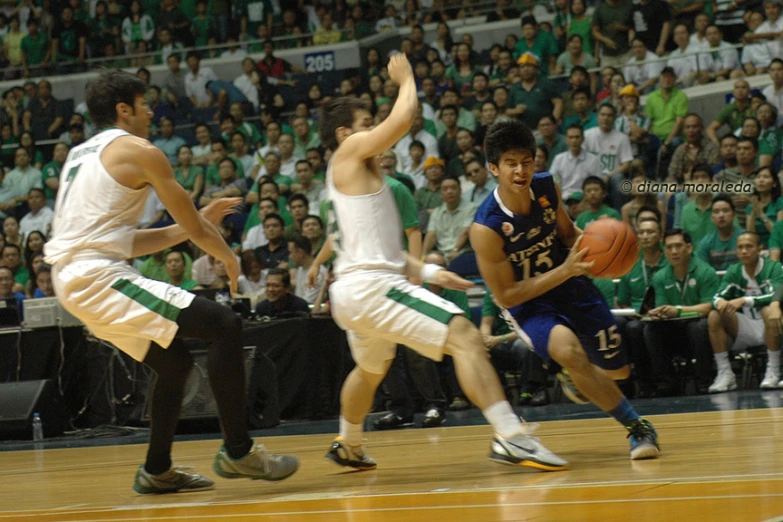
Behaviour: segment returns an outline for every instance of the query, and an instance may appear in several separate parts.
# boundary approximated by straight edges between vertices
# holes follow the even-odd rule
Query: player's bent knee
[[[564,326],[559,325],[552,329],[549,340],[548,350],[550,357],[563,367],[567,369],[576,369],[591,364],[579,340],[571,330]]]
[[[449,331],[444,348],[444,353],[454,356],[475,352],[484,352],[484,344],[480,332],[471,321],[464,316],[459,315],[452,318],[449,324]]]

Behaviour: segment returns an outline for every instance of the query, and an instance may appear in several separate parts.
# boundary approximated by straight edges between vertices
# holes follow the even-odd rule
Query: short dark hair
[[[146,89],[144,81],[134,75],[121,70],[110,70],[100,74],[98,78],[90,81],[86,86],[85,97],[90,115],[97,128],[104,128],[115,124],[117,120],[116,104],[122,103],[129,105],[134,112],[135,101],[138,96],[144,96]]]
[[[236,173],[238,169],[236,164],[232,158],[227,156],[228,157],[223,158],[218,164],[218,168],[219,167],[226,162],[230,162],[233,171]]]
[[[271,276],[281,276],[283,285],[286,288],[290,288],[291,281],[290,280],[290,274],[287,270],[279,268],[271,268],[267,274],[267,279]]]
[[[591,95],[589,89],[584,87],[579,87],[581,88],[578,88],[573,91],[571,96],[572,100],[577,94],[581,94],[585,95],[590,101]]]
[[[467,170],[468,166],[474,163],[478,163],[481,167],[485,167],[485,162],[480,159],[479,158],[474,156],[467,160],[463,162],[463,170]]]
[[[653,213],[656,217],[655,221],[660,224],[662,219],[662,215],[660,211],[657,207],[649,205],[642,205],[637,211],[636,215],[638,220],[638,216],[643,212],[648,212]]]
[[[681,236],[686,244],[692,244],[692,239],[689,233],[681,228],[677,227],[678,228],[674,228],[667,230],[664,234],[664,244],[668,237],[679,235]]]
[[[288,201],[289,205],[289,206],[295,201],[300,201],[304,203],[305,207],[309,207],[309,201],[307,197],[303,194],[299,193],[296,193],[291,196]]]
[[[302,225],[305,221],[312,219],[316,220],[321,228],[321,229],[325,229],[323,221],[320,217],[320,216],[312,214],[308,214],[302,221]]]
[[[295,166],[296,167],[298,167],[299,164],[304,164],[310,167],[310,162],[305,159],[301,160],[296,161]]]
[[[617,113],[617,108],[613,105],[611,103],[605,102],[598,107],[598,113],[601,110],[605,108],[609,108],[612,112],[613,113],[613,117],[616,117]]]
[[[780,57],[776,57],[772,59],[769,65],[771,67],[772,64],[777,63],[783,65],[783,59],[779,58]]]
[[[312,245],[310,241],[302,236],[298,234],[288,240],[293,244],[295,248],[303,250],[306,254],[311,255],[312,253]]]
[[[719,141],[722,143],[723,141],[724,140],[728,138],[731,139],[735,139],[733,140],[737,141],[740,139],[738,137],[731,133],[730,133],[721,137]]]
[[[21,256],[21,248],[17,245],[13,243],[7,243],[3,246],[2,250],[3,254],[7,248],[11,248],[16,249],[16,250]]]
[[[424,145],[421,141],[417,140],[413,140],[410,144],[409,146],[409,150],[415,146],[420,148],[424,150],[426,150],[425,146]]]
[[[277,209],[278,203],[273,199],[268,197],[264,197],[259,200],[259,207],[261,202],[268,201],[272,203],[275,209],[276,207]]]
[[[518,120],[513,120],[509,121],[496,122],[488,129],[484,143],[484,148],[488,164],[498,165],[502,154],[511,150],[520,150],[527,151],[535,157],[536,143],[532,132],[528,127]]]
[[[760,246],[760,237],[758,233],[749,231],[744,231],[737,236],[737,240],[738,240],[740,236],[747,235],[753,237],[755,242],[756,246]]]
[[[283,229],[285,227],[285,223],[282,217],[277,213],[271,213],[264,218],[263,222],[264,224],[268,221],[271,220],[277,220]]]
[[[265,185],[269,184],[274,185],[275,188],[279,195],[280,189],[279,191],[279,186],[271,177],[265,176],[258,180],[258,187],[259,193],[260,195],[261,188]]]
[[[34,187],[35,188],[31,188],[28,192],[28,196],[35,192],[36,192],[45,197],[45,193],[43,189]]]
[[[597,176],[589,176],[583,180],[582,186],[583,192],[587,186],[591,184],[596,184],[600,186],[605,193],[606,191],[606,185],[605,181],[601,178]]]
[[[538,23],[535,17],[531,15],[527,15],[521,18],[521,27],[523,27],[526,25],[531,24],[537,27]]]
[[[442,107],[441,108],[440,113],[441,119],[445,110],[453,110],[458,116],[459,114],[459,109],[456,105],[452,104],[450,104]]]
[[[455,181],[460,187],[461,189],[460,181],[459,177],[455,175],[452,174],[448,174],[443,177],[441,181],[441,187],[443,182],[448,181]]]
[[[322,143],[329,149],[335,151],[339,145],[336,135],[336,130],[341,127],[352,127],[356,111],[362,110],[368,110],[363,101],[357,98],[347,97],[341,97],[328,102],[322,109],[322,114],[319,131]]]
[[[737,143],[740,144],[738,143],[748,142],[752,144],[753,148],[757,151],[758,151],[758,142],[756,139],[747,137],[740,137]]]
[[[164,260],[168,258],[169,255],[174,254],[178,254],[181,258],[182,262],[185,263],[186,261],[185,257],[182,251],[176,250],[170,250],[165,254],[164,259]]]
[[[213,136],[211,140],[211,145],[219,144],[223,145],[224,148],[228,148],[226,141],[222,136]]]
[[[590,75],[589,74],[587,70],[588,69],[583,66],[579,65],[577,65],[572,68],[570,75],[569,73],[569,77],[572,75],[576,72],[580,72],[584,74],[586,76]],[[581,36],[576,34],[572,36],[573,39],[573,36]]]
[[[732,211],[736,213],[736,207],[732,199],[729,195],[721,193],[714,197],[712,202],[713,208],[715,203],[719,202],[723,202],[727,203],[730,207]]]
[[[577,123],[573,123],[568,126],[565,130],[566,136],[568,131],[568,130],[577,129],[579,130],[583,137],[584,135],[584,129],[581,125]]]
[[[707,174],[712,181],[714,173],[712,168],[708,164],[704,163],[698,163],[692,167],[691,172],[691,176],[697,172],[703,172]]]
[[[557,121],[556,120],[552,114],[543,114],[538,120],[537,124],[540,124],[542,120],[546,119],[550,120],[550,122],[556,125]]]

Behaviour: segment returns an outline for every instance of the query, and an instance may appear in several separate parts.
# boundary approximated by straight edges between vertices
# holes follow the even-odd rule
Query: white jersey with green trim
[[[149,188],[133,189],[123,186],[108,173],[101,160],[102,151],[116,139],[130,134],[122,129],[110,128],[71,150],[61,172],[52,228],[52,238],[44,245],[45,261],[52,265],[67,262],[73,258],[85,259],[90,258],[124,260],[132,257],[132,249],[138,222],[144,210]]]
[[[402,228],[400,215],[390,188],[385,181],[378,192],[371,194],[351,196],[339,192],[334,185],[332,173],[332,165],[330,161],[326,171],[326,182],[329,205],[328,232],[333,235],[332,244],[337,256],[334,264],[335,274],[338,278],[353,273],[371,271],[382,271],[400,274],[404,272],[406,261],[402,246]]]

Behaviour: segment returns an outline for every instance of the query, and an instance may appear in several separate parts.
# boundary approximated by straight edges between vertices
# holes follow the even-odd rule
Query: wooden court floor
[[[130,489],[135,471],[144,456],[144,445],[0,453],[0,522],[96,521],[230,521],[329,522],[333,521],[478,522],[513,521],[669,521],[673,522],[762,521],[783,516],[783,408],[651,416],[659,432],[663,453],[661,460],[630,462],[624,432],[610,419],[544,422],[537,433],[548,447],[573,463],[570,471],[549,473],[497,465],[485,459],[491,430],[486,426],[424,429],[368,433],[368,449],[380,466],[373,472],[345,472],[322,458],[332,438],[326,435],[277,437],[264,440],[271,450],[299,455],[302,467],[294,477],[277,484],[216,478],[217,488],[209,492],[139,497]],[[175,443],[175,465],[192,465],[212,478],[211,462],[219,445],[218,440]]]

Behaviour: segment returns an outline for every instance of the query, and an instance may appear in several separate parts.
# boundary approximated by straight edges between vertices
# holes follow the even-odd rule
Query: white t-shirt
[[[629,138],[624,133],[614,130],[607,133],[602,132],[598,126],[585,131],[584,149],[599,156],[601,167],[601,172],[605,174],[613,172],[622,164],[633,160],[633,156]]]
[[[705,70],[711,73],[716,73],[721,70],[728,69],[733,70],[739,68],[740,64],[739,60],[739,56],[736,50],[732,48],[719,51],[710,51],[711,47],[706,50],[709,51],[699,55],[699,66],[701,70]],[[718,48],[730,45],[726,41],[721,41],[717,47]]]
[[[679,80],[697,71],[698,71],[698,55],[694,54],[689,56],[683,56],[701,50],[700,48],[690,43],[683,52],[679,47],[673,51],[672,51],[666,64],[668,66],[674,69],[676,78]]]
[[[778,91],[775,90],[774,84],[772,84],[763,89],[762,93],[766,98],[769,103],[777,108],[777,119],[776,126],[783,126],[783,87]]]
[[[601,164],[598,156],[592,153],[582,150],[579,156],[574,157],[570,150],[556,155],[550,168],[550,173],[558,179],[560,183],[562,197],[564,200],[574,193],[582,190],[582,182],[589,176],[600,176],[601,172]]]
[[[243,250],[250,250],[267,245],[269,240],[265,236],[263,224],[259,224],[250,228],[247,233],[246,238],[242,245]]]
[[[767,20],[760,25],[754,32],[755,34],[774,33],[779,33],[783,31],[783,16],[779,16],[777,20],[774,22]],[[768,50],[770,57],[781,57],[782,50],[780,37],[775,39],[763,41]]]
[[[186,96],[195,98],[196,102],[200,104],[209,102],[210,96],[206,91],[206,84],[211,81],[216,81],[219,79],[210,67],[200,67],[197,75],[194,76],[193,72],[189,71],[185,77],[185,88]]]
[[[626,81],[632,83],[637,86],[642,84],[653,78],[658,78],[665,65],[664,61],[642,64],[638,62],[658,59],[657,55],[648,50],[644,60],[639,60],[634,56],[628,61],[624,71]]]
[[[30,212],[21,219],[19,225],[19,232],[23,237],[27,237],[29,233],[36,230],[41,232],[46,236],[48,236],[49,232],[48,228],[54,216],[53,210],[45,206],[35,215],[31,212]]]
[[[297,267],[295,281],[295,295],[303,299],[310,305],[314,304],[319,292],[325,283],[328,274],[328,270],[325,266],[321,265],[319,270],[319,274],[317,280],[317,286],[313,288],[309,286],[308,282],[307,273],[309,269],[305,269],[302,267]]]
[[[407,173],[411,168],[410,146],[413,141],[420,141],[424,146],[425,150],[423,158],[425,159],[431,156],[440,158],[437,139],[426,131],[422,130],[414,137],[409,133],[398,141],[394,148],[398,161],[398,170]]]
[[[234,80],[233,84],[247,99],[257,110],[259,106],[258,90],[253,83],[250,77],[245,74],[242,74]]]

